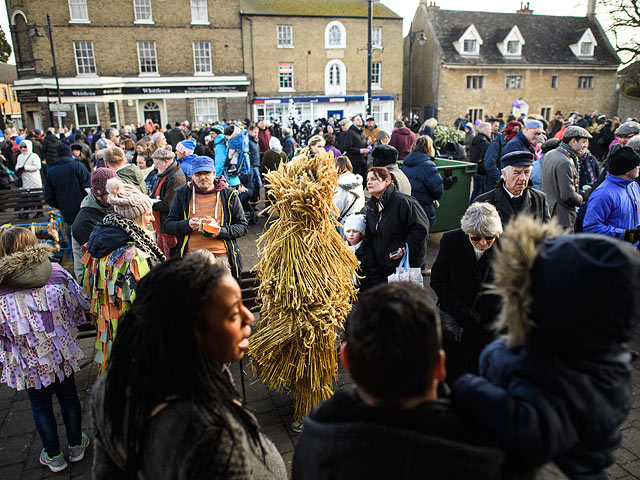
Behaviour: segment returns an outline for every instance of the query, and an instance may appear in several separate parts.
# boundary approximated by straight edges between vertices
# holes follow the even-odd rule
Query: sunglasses
[[[488,242],[492,241],[497,237],[493,236],[470,236],[470,239],[475,242],[480,242],[483,238]]]
[[[27,147],[25,146],[21,146],[18,148],[23,149],[27,149]]]

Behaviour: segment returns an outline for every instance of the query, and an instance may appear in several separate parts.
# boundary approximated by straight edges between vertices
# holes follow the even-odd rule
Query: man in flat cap
[[[588,149],[589,141],[592,137],[586,129],[574,125],[566,128],[563,135],[562,141],[558,147],[545,155],[542,166],[541,189],[547,195],[551,216],[555,218],[561,226],[573,229],[576,219],[577,209],[584,201],[585,193],[579,191],[579,178],[578,157],[584,155]]]
[[[526,213],[543,222],[549,222],[550,216],[546,194],[534,189],[530,177],[535,155],[528,151],[514,151],[501,156],[502,171],[502,177],[498,182],[496,188],[477,197],[474,202],[488,202],[495,206],[500,216],[503,227],[514,217],[520,213]]]
[[[640,241],[640,187],[635,180],[639,175],[640,155],[629,146],[619,147],[609,158],[609,172],[602,184],[595,189],[589,199],[583,225],[584,231],[612,236],[633,243]]]

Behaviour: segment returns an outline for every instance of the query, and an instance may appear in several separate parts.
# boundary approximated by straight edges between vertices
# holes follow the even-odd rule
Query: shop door
[[[160,107],[156,102],[146,102],[143,107],[143,112],[144,120],[151,119],[153,123],[162,126],[161,122]]]

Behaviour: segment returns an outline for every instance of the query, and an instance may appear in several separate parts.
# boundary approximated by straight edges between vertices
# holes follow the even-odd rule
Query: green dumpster
[[[460,220],[469,205],[472,174],[477,171],[477,164],[462,161],[439,158],[435,158],[437,169],[444,181],[444,193],[442,197],[439,201],[439,206],[436,211],[436,221],[431,230],[432,233],[441,232],[455,229],[460,227]]]

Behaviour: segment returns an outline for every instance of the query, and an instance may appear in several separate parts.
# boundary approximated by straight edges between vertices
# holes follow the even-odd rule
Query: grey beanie
[[[157,159],[161,160],[170,161],[174,160],[176,155],[172,150],[171,145],[166,145],[155,150],[151,157],[153,159]]]

